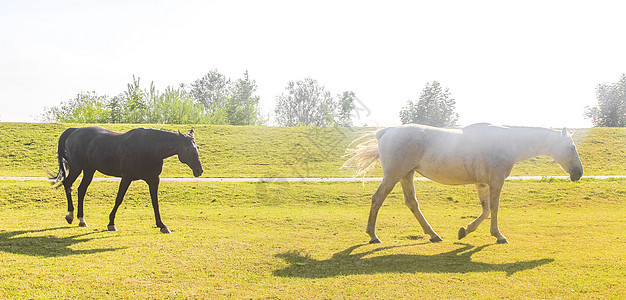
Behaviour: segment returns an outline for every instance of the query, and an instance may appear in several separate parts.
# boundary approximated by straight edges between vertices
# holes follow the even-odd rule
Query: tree
[[[338,106],[338,111],[336,117],[336,121],[337,125],[341,126],[348,127],[352,126],[352,112],[356,107],[355,103],[356,97],[355,93],[351,91],[346,91],[339,95],[338,96],[339,101]]]
[[[109,123],[123,123],[123,111],[124,109],[122,101],[119,97],[114,97],[108,102],[107,107],[109,109],[110,113]]]
[[[601,84],[597,87],[596,92],[598,102],[598,106],[592,107],[586,107],[585,117],[591,120],[595,127],[626,127],[626,73],[621,75],[620,81],[613,83],[607,83]]]
[[[133,82],[128,84],[127,85],[127,90],[115,97],[115,99],[109,104],[110,110],[115,112],[115,116],[111,115],[110,119],[114,122],[118,120],[112,120],[119,118],[119,122],[120,123],[133,123],[137,124],[142,123],[147,123],[148,116],[147,115],[148,104],[147,104],[149,96],[147,92],[141,89],[140,82],[140,78],[133,75]],[[151,88],[154,89],[153,83],[151,83]]]
[[[160,92],[151,87],[149,104],[148,123],[173,124],[193,124],[210,123],[210,118],[205,114],[203,105],[194,103],[186,91],[184,85],[180,84],[179,88],[167,87],[164,92]]]
[[[276,118],[277,123],[281,126],[296,126],[300,125],[307,126],[330,126],[335,125],[334,115],[336,104],[330,92],[328,91],[315,80],[311,78],[306,78],[302,81],[290,81],[285,89],[287,93],[277,96],[277,102],[275,110]]]
[[[193,82],[191,85],[190,95],[194,102],[203,104],[206,112],[215,122],[217,124],[227,124],[227,114],[226,109],[229,97],[231,96],[231,80],[216,70],[212,70],[199,79]]]
[[[111,113],[108,107],[108,98],[105,96],[100,96],[93,92],[80,92],[75,98],[62,103],[58,106],[44,109],[45,111],[42,117],[45,122],[87,123],[105,123],[109,121]]]
[[[409,101],[406,106],[401,109],[400,113],[400,117],[403,124],[412,123],[441,127],[453,127],[457,126],[458,119],[458,115],[455,111],[455,100],[452,98],[448,88],[442,88],[439,82],[435,81],[431,83],[427,83],[423,90],[417,102]]]
[[[43,116],[43,121],[79,123],[141,123],[164,124],[189,124],[212,123],[212,119],[205,113],[204,106],[193,102],[182,84],[179,88],[167,87],[164,92],[157,90],[153,82],[148,89],[142,89],[140,85],[140,78],[133,77],[133,82],[127,85],[127,90],[117,96],[110,99],[105,96],[99,96],[95,92],[85,93],[80,93],[77,97],[66,102],[62,102],[60,106],[47,108]]]
[[[259,105],[260,97],[253,94],[256,92],[257,86],[255,81],[249,79],[248,71],[246,71],[243,78],[237,80],[233,87],[227,102],[226,108],[228,124],[233,125],[257,125],[261,123]]]
[[[147,89],[141,86],[139,77],[133,76],[133,81],[127,85],[127,90],[114,97],[98,96],[95,92],[79,94],[76,99],[68,101],[57,107],[47,108],[42,116],[42,120],[56,122],[97,123],[136,123],[169,124],[212,124],[257,125],[263,123],[259,107],[260,98],[255,95],[257,88],[256,82],[250,78],[247,70],[242,78],[234,82],[217,71],[213,70],[194,82],[189,90],[183,83],[177,88],[168,86],[164,91],[158,90],[152,81]]]

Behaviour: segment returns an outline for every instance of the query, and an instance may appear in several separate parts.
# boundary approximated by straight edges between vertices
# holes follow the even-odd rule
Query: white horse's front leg
[[[491,221],[491,225],[490,232],[491,230],[491,235],[497,238],[497,243],[504,244],[508,243],[507,239],[500,233],[498,226],[498,214],[500,198],[501,189],[504,182],[499,183],[490,185],[490,197]]]
[[[482,213],[474,220],[467,225],[467,228],[461,227],[458,233],[458,239],[462,239],[468,234],[476,230],[481,223],[489,216],[490,212],[490,187],[486,184],[476,184],[478,195],[481,202],[482,209]]]
[[[372,197],[372,202],[366,231],[369,235],[370,239],[369,243],[381,243],[380,239],[376,236],[375,229],[376,221],[378,212],[384,201],[395,185],[396,181],[392,183],[384,177],[377,190]]]

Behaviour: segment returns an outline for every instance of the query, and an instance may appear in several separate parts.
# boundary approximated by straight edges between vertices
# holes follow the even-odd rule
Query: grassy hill
[[[344,177],[353,175],[339,170],[344,160],[345,148],[356,138],[377,130],[373,128],[323,128],[301,127],[290,128],[274,127],[224,126],[192,125],[161,125],[107,124],[102,126],[115,131],[124,132],[136,127],[148,127],[186,132],[193,128],[201,151],[200,156],[205,169],[204,177]],[[57,172],[56,157],[56,147],[59,135],[67,128],[87,126],[82,124],[0,123],[0,176],[46,176],[45,167],[52,172]],[[579,149],[586,175],[626,174],[626,128],[593,128],[578,130],[574,137]],[[541,156],[517,164],[512,175],[566,175],[557,163],[548,157]],[[162,177],[192,177],[191,171],[173,157],[166,160]],[[379,167],[367,176],[381,176],[381,171]]]
[[[447,186],[428,181],[415,182],[421,209],[444,242],[429,243],[404,203],[402,190],[396,186],[380,212],[377,228],[383,244],[370,245],[365,230],[371,195],[379,183],[341,182],[250,183],[162,182],[159,193],[162,218],[174,234],[162,235],[155,227],[146,183],[132,184],[115,220],[120,232],[107,232],[106,227],[117,189],[115,181],[91,184],[85,204],[85,218],[90,227],[83,228],[65,223],[66,202],[64,192],[43,181],[0,181],[0,273],[0,299],[96,298],[129,299],[154,298],[425,298],[571,298],[618,298],[626,292],[621,280],[625,275],[626,250],[622,232],[626,214],[626,179],[568,181],[554,179],[533,181],[508,181],[503,188],[499,225],[512,244],[497,245],[489,233],[489,221],[484,222],[475,233],[458,242],[457,231],[481,212],[474,186]],[[355,138],[374,130],[370,128],[285,128],[214,126],[194,126],[206,176],[350,176],[339,172],[345,147]],[[56,142],[63,129],[73,125],[0,123],[0,176],[46,176],[43,165],[56,172]],[[595,128],[578,131],[575,137],[587,174],[626,174],[626,129]],[[565,173],[550,158],[540,157],[517,164],[513,175],[556,175]],[[163,176],[191,176],[191,171],[174,157],[167,160]],[[149,126],[188,132],[190,126]],[[107,125],[112,130],[125,131],[137,125]],[[370,175],[381,175],[379,169]]]

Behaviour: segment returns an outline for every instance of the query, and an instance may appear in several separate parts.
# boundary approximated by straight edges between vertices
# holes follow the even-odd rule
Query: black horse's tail
[[[69,128],[62,133],[59,139],[58,146],[58,152],[57,150],[59,169],[57,176],[51,175],[50,180],[54,180],[53,184],[56,184],[60,182],[62,183],[67,176],[67,171],[69,167],[68,162],[67,156],[66,154],[65,143],[68,137],[76,128]],[[59,184],[57,187],[61,185]]]

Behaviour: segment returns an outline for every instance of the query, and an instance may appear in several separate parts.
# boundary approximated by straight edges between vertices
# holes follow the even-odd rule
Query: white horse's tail
[[[371,136],[371,133],[356,139],[347,147],[345,157],[349,157],[340,169],[347,169],[354,170],[355,174],[355,177],[364,177],[366,173],[373,169],[379,159],[378,141],[382,136],[386,130],[386,128],[376,132],[375,137],[359,143],[358,142],[364,139]]]

